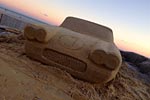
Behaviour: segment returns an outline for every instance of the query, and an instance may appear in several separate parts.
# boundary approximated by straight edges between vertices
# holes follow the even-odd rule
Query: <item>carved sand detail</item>
[[[27,55],[28,56],[45,64],[51,65],[59,68],[65,70],[75,77],[89,82],[96,83],[105,83],[113,79],[116,75],[120,67],[122,60],[121,62],[121,57],[120,53],[118,49],[115,45],[113,41],[113,35],[112,30],[106,27],[87,21],[80,19],[69,17],[62,23],[61,27],[53,26],[42,26],[28,25],[24,30],[24,34],[26,38],[25,50]]]
[[[109,28],[95,23],[91,22],[81,19],[73,17],[67,17],[65,20],[60,26],[71,30],[76,32],[80,33],[94,37],[98,38],[97,37],[102,40],[110,42],[113,42],[113,37],[112,30]]]

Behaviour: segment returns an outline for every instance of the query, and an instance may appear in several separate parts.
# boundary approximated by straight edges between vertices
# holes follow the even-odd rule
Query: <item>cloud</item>
[[[46,14],[42,14],[47,17],[49,16]]]
[[[40,13],[44,16],[47,17],[49,16],[45,13]]]

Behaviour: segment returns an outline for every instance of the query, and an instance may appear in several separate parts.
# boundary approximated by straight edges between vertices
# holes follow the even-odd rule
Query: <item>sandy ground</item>
[[[74,78],[69,74],[66,72],[59,69],[54,66],[49,66],[41,64],[41,63],[31,59],[27,57],[24,51],[24,45],[25,39],[24,41],[23,35],[18,35],[6,33],[4,35],[0,34],[0,100],[150,100],[150,76],[139,73],[138,71],[131,66],[124,62],[123,63],[119,72],[114,80],[106,84],[102,85],[96,84],[92,84],[85,82],[79,80]]]

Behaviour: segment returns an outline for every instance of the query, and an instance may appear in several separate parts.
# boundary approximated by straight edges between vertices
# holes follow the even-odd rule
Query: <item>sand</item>
[[[114,80],[106,84],[102,85],[96,84],[92,84],[76,79],[66,72],[57,68],[54,67],[56,66],[48,66],[27,57],[24,51],[24,43],[25,41],[23,35],[18,35],[11,33],[6,33],[2,35],[0,35],[0,100],[149,100],[150,98],[150,80],[149,82],[150,76],[147,76],[149,75],[139,73],[138,71],[131,66],[130,66],[125,62],[124,61],[119,72]]]

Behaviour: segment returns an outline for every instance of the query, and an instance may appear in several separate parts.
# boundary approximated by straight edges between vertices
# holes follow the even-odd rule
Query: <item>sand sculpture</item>
[[[57,67],[61,69],[65,70],[75,77],[79,79],[93,83],[105,83],[113,79],[116,75],[120,67],[122,60],[121,62],[121,57],[120,53],[118,49],[115,45],[113,41],[113,35],[112,30],[108,28],[88,21],[76,18],[70,17],[68,17],[61,25],[60,27],[54,26],[40,26],[30,25],[26,26],[24,30],[24,34],[27,40],[26,39],[25,49],[27,56],[34,59],[46,64]]]

